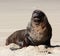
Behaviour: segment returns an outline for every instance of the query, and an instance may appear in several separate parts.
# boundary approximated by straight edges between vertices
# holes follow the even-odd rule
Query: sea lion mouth
[[[42,20],[36,17],[33,19],[33,21],[36,25],[40,24],[41,21]]]
[[[34,21],[35,22],[39,22],[42,21],[38,18],[35,18]]]

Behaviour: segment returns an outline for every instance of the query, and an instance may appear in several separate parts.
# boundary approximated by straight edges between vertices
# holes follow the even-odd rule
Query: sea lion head
[[[31,19],[36,25],[40,24],[40,22],[44,21],[45,13],[44,13],[40,10],[34,10],[32,14],[32,19]]]

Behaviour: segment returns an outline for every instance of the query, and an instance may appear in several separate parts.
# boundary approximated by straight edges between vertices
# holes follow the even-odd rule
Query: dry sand
[[[31,46],[22,48],[22,49],[13,50],[9,49],[13,47],[11,46],[14,46],[14,48],[18,48],[20,47],[14,44],[12,44],[8,46],[0,47],[0,56],[59,56],[60,54],[60,47],[56,46],[55,47],[51,47],[45,48],[47,47],[43,45],[35,46]]]

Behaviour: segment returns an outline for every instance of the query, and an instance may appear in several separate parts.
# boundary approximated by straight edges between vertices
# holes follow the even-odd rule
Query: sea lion
[[[45,13],[40,10],[34,10],[32,14],[31,20],[28,24],[27,28],[22,30],[19,30],[15,32],[8,37],[6,41],[6,45],[8,45],[12,43],[14,43],[20,46],[21,48],[24,47],[31,45],[35,46],[40,45],[45,45],[50,46],[50,42],[52,35],[52,28],[48,21],[47,17],[46,17]]]

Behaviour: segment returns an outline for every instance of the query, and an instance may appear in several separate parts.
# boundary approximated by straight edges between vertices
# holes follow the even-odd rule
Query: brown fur
[[[27,30],[25,29],[21,30],[19,30],[10,35],[6,40],[6,45],[8,45],[12,43],[14,43],[18,45],[22,48],[23,47],[28,46],[28,42],[26,38],[27,38],[26,33]]]
[[[8,37],[6,41],[6,45],[8,45],[12,43],[14,43],[20,46],[21,48],[26,46],[33,45],[42,45],[40,44],[45,45],[51,46],[50,45],[50,41],[52,34],[52,29],[48,21],[46,16],[43,12],[39,10],[34,10],[36,11],[33,11],[32,17],[30,22],[27,27],[27,29],[17,31],[12,34]]]
[[[39,10],[35,10],[32,15],[31,21],[28,26],[27,29],[28,27],[28,32],[30,36],[33,40],[35,44],[35,45],[39,45],[42,44],[50,46],[50,40],[52,36],[52,29],[48,21],[46,16],[43,12]],[[37,20],[38,20],[38,21],[37,22]],[[40,21],[39,22],[39,20],[40,20]]]

